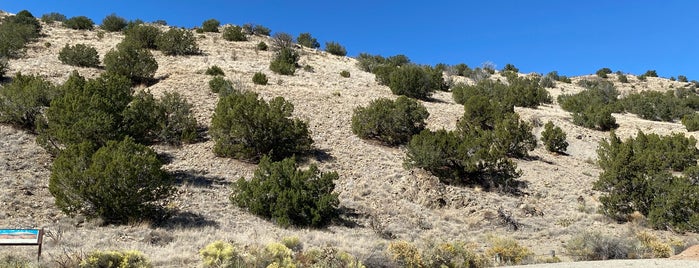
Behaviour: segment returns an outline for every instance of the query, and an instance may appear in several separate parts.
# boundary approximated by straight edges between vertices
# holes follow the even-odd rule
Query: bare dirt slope
[[[168,91],[181,93],[192,103],[200,125],[209,126],[218,97],[207,88],[210,77],[203,73],[210,65],[218,65],[225,71],[227,79],[239,82],[239,87],[256,92],[267,99],[282,96],[296,105],[294,115],[307,121],[319,154],[311,160],[325,170],[337,171],[340,176],[336,189],[350,224],[334,225],[322,230],[281,229],[228,203],[229,184],[242,177],[250,177],[256,166],[234,160],[216,157],[212,152],[213,140],[208,140],[180,147],[153,146],[158,152],[170,155],[173,160],[164,167],[175,174],[179,181],[177,194],[167,206],[180,212],[166,226],[152,226],[145,222],[122,226],[100,226],[99,222],[67,217],[56,208],[48,189],[51,159],[35,142],[32,134],[0,124],[0,227],[42,227],[48,231],[43,252],[49,262],[67,252],[100,249],[137,249],[143,251],[158,266],[182,267],[199,265],[198,250],[216,239],[236,241],[240,245],[271,242],[286,236],[297,236],[307,245],[330,245],[349,251],[369,263],[379,263],[386,258],[384,252],[390,237],[422,244],[432,241],[469,241],[484,246],[488,235],[513,237],[542,256],[553,250],[565,260],[570,260],[563,247],[572,236],[587,231],[596,231],[617,236],[627,236],[640,226],[631,223],[617,224],[596,213],[598,193],[590,188],[601,171],[595,164],[597,143],[609,134],[572,125],[570,115],[554,103],[535,109],[518,108],[517,112],[526,120],[545,123],[550,120],[567,132],[570,145],[566,156],[550,154],[540,145],[531,153],[534,160],[516,160],[527,186],[520,197],[475,189],[441,184],[438,179],[420,170],[405,170],[402,165],[405,154],[402,148],[385,147],[359,139],[350,130],[352,110],[377,98],[395,98],[387,87],[378,85],[371,74],[358,70],[354,58],[334,56],[317,50],[303,49],[300,64],[313,66],[313,72],[298,70],[295,76],[282,76],[272,73],[268,68],[273,52],[254,50],[259,41],[269,41],[267,37],[252,37],[246,42],[227,42],[217,33],[196,34],[203,56],[170,57],[154,51],[159,67],[156,76],[164,79],[149,88],[156,96]],[[96,31],[78,31],[47,24],[44,29],[45,36],[29,46],[25,58],[10,60],[10,73],[39,74],[56,83],[63,83],[74,69],[89,78],[100,74],[101,69],[79,68],[61,64],[57,56],[63,45],[82,43],[96,47],[102,57],[124,37],[119,33],[106,33],[101,37]],[[464,108],[453,102],[450,92],[435,93],[435,101],[423,103],[431,114],[427,124],[430,129],[453,129]],[[625,138],[639,130],[663,134],[686,131],[682,124],[645,121],[629,114],[615,114],[620,126],[616,133]],[[630,75],[631,85],[616,83],[622,91],[647,90],[663,90],[685,84],[653,77],[642,83]],[[522,227],[515,231],[502,224],[497,216],[498,207],[510,213]],[[582,90],[573,84],[558,83],[550,92],[553,97]],[[258,70],[268,75],[271,84],[262,86],[252,84],[251,77]],[[652,231],[662,238],[689,239],[692,234],[681,235],[660,231]],[[342,78],[339,74],[344,69],[351,73],[351,78]],[[533,129],[538,136],[543,127]]]

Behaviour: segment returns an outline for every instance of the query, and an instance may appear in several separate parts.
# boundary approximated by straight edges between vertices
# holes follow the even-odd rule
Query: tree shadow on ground
[[[364,226],[358,223],[358,219],[362,217],[363,215],[357,212],[356,209],[342,206],[338,208],[338,216],[333,222],[333,223],[343,227],[352,228],[363,228]]]
[[[171,211],[167,211],[165,216],[159,220],[154,223],[154,227],[159,227],[167,229],[190,229],[197,228],[212,227],[216,228],[219,227],[219,223],[213,220],[208,219],[202,215],[197,213],[185,211],[173,210]]]
[[[210,187],[216,185],[229,186],[231,183],[225,180],[224,178],[215,176],[206,176],[205,172],[193,170],[178,170],[171,173],[174,179],[174,183],[178,185],[188,185],[196,187]]]

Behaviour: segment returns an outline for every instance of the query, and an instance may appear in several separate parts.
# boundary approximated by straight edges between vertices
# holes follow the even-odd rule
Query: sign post
[[[0,246],[38,246],[37,262],[38,260],[39,262],[41,254],[44,230],[43,229],[0,229]]]

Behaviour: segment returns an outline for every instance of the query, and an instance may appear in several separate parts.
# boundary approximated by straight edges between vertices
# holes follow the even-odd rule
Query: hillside
[[[356,106],[365,106],[377,98],[396,98],[388,87],[377,84],[373,74],[359,70],[355,59],[306,48],[301,49],[300,66],[313,66],[312,72],[299,69],[294,76],[277,75],[268,69],[274,52],[255,50],[257,42],[270,40],[265,36],[250,36],[246,42],[228,42],[218,33],[195,34],[202,56],[166,56],[158,51],[152,51],[158,63],[157,83],[136,90],[148,90],[158,97],[167,92],[179,92],[194,106],[195,117],[205,130],[209,127],[218,96],[210,91],[205,70],[212,65],[220,66],[229,79],[267,99],[281,96],[295,104],[294,117],[307,121],[317,152],[308,162],[317,164],[322,170],[337,171],[339,176],[336,186],[346,225],[334,224],[325,229],[284,229],[232,205],[229,200],[231,182],[252,175],[256,165],[231,159],[216,157],[212,151],[214,142],[209,138],[179,147],[156,145],[152,148],[170,159],[165,169],[175,175],[178,181],[176,194],[165,206],[178,212],[163,226],[154,226],[146,222],[123,225],[101,226],[100,221],[66,217],[55,205],[48,188],[52,157],[36,144],[34,134],[0,124],[0,226],[46,228],[47,234],[43,249],[44,262],[60,259],[68,252],[89,252],[96,249],[138,249],[148,256],[156,267],[190,267],[200,265],[199,249],[216,240],[229,240],[241,245],[265,244],[289,236],[298,236],[306,247],[330,245],[354,254],[369,265],[379,265],[388,259],[385,249],[391,241],[404,240],[421,245],[444,241],[476,242],[483,251],[489,236],[511,237],[543,257],[553,250],[565,261],[571,261],[573,256],[567,255],[564,245],[574,236],[587,231],[598,231],[609,236],[622,237],[631,236],[635,230],[648,230],[666,241],[680,240],[696,244],[696,234],[682,234],[648,229],[638,222],[619,224],[596,212],[600,193],[591,189],[601,170],[595,163],[598,142],[609,136],[609,132],[595,131],[574,125],[569,114],[555,102],[557,95],[583,91],[575,82],[586,77],[573,77],[573,84],[559,83],[549,90],[554,102],[535,109],[515,108],[525,121],[537,123],[533,131],[538,138],[543,128],[541,122],[552,121],[566,132],[570,144],[566,155],[551,154],[539,143],[530,160],[515,160],[523,175],[518,179],[526,183],[521,195],[511,195],[474,188],[443,184],[435,177],[419,169],[407,170],[402,165],[405,156],[404,147],[388,147],[357,138],[350,129],[352,112]],[[78,68],[60,63],[57,54],[67,44],[83,43],[96,47],[101,58],[124,38],[122,33],[70,30],[57,24],[43,25],[42,37],[28,45],[25,56],[10,60],[8,76],[18,73],[40,75],[57,84],[63,83],[74,69],[87,78],[95,77],[103,70],[92,68]],[[464,107],[454,102],[450,92],[436,92],[431,102],[420,101],[431,113],[427,121],[429,129],[454,129]],[[637,130],[659,134],[682,133],[693,136],[682,124],[643,120],[633,114],[614,114],[619,126],[615,133],[623,138],[636,134]],[[610,77],[622,95],[645,90],[662,91],[688,84],[650,76],[645,82],[629,74],[630,83],[623,84]],[[498,214],[499,207],[509,212],[521,227],[516,231],[501,223]],[[264,86],[252,84],[254,72],[264,72],[271,82]],[[473,83],[470,79],[446,75],[445,79]],[[30,256],[33,249],[14,249]],[[344,78],[338,74],[345,69],[352,77]],[[503,78],[496,74],[491,79]]]

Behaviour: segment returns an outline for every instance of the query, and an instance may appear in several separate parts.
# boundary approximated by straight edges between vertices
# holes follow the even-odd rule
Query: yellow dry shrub
[[[218,240],[208,245],[202,249],[199,252],[203,260],[204,267],[244,267],[245,265],[243,259],[236,250],[234,246],[230,243],[225,242]]]
[[[424,263],[420,254],[417,247],[413,244],[405,241],[399,241],[395,242],[391,242],[388,247],[388,250],[391,256],[392,260],[396,262],[400,267],[413,268],[420,268],[425,267]]]
[[[151,268],[153,267],[149,260],[140,251],[132,250],[130,251],[95,251],[89,254],[79,265],[80,268]]]
[[[642,247],[650,251],[648,256],[643,256],[650,258],[667,258],[671,256],[673,251],[671,246],[667,243],[662,242],[658,237],[651,233],[644,231],[636,233],[636,237],[641,243]]]
[[[509,238],[490,237],[491,247],[487,249],[485,253],[488,258],[497,260],[500,264],[501,263],[512,265],[520,264],[534,255],[533,252],[526,247],[519,245],[516,240]]]

